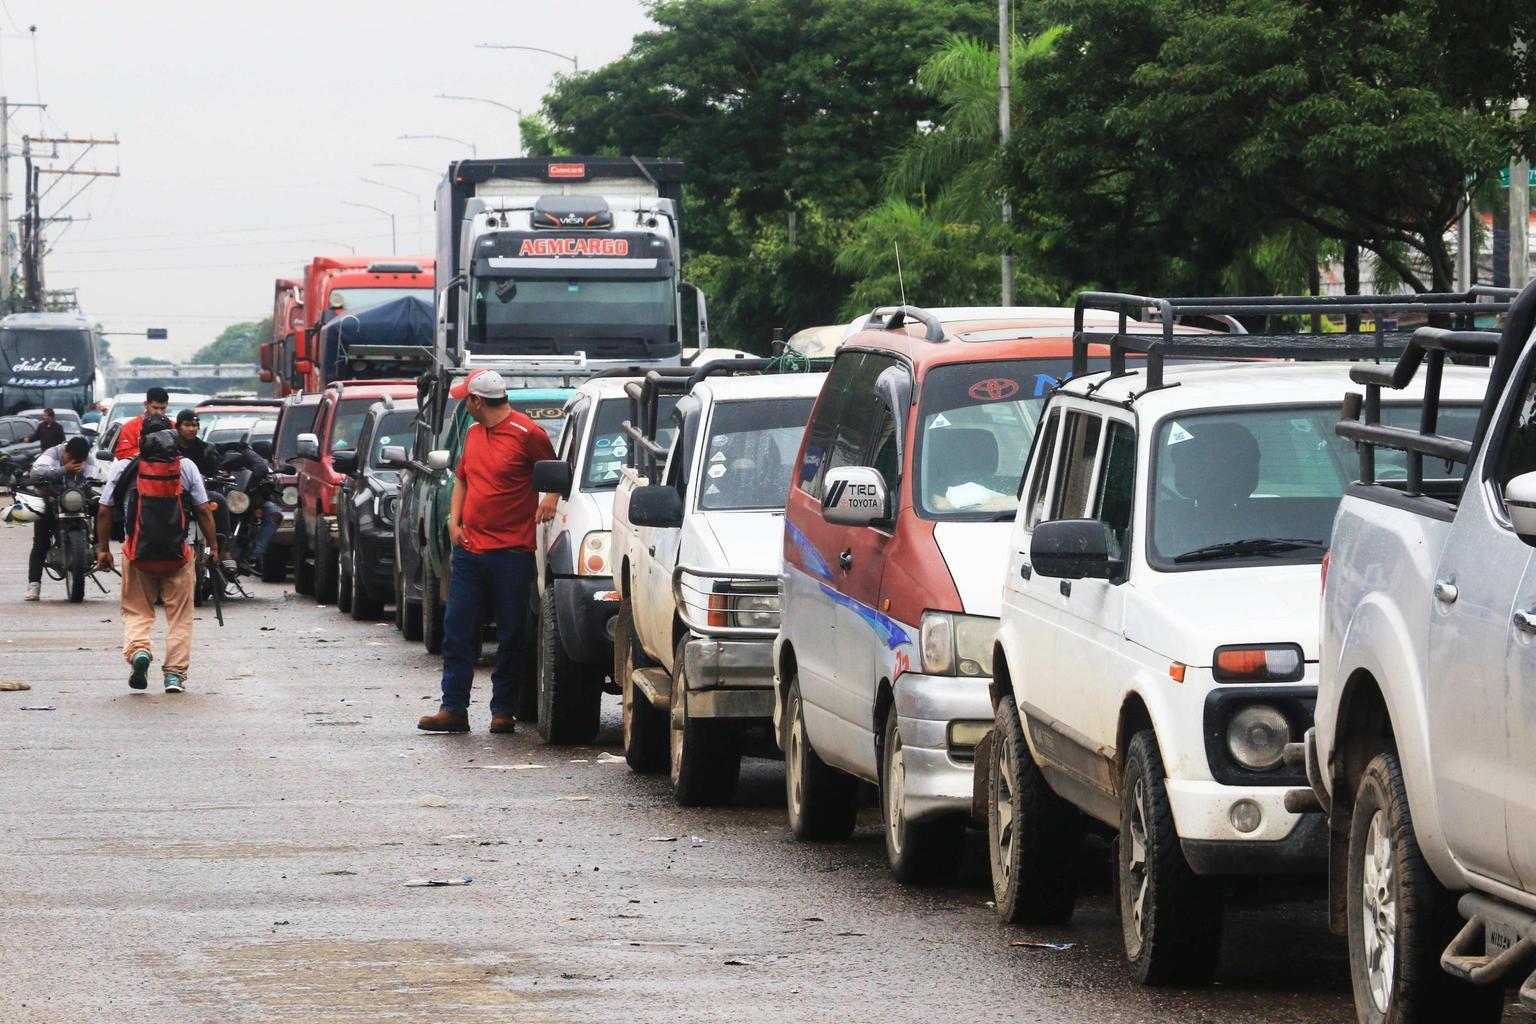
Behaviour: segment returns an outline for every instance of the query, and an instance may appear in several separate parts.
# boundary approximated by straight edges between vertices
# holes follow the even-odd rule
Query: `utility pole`
[[[1000,152],[1006,153],[1011,140],[1009,47],[1011,34],[1010,15],[1010,0],[998,0],[999,48],[999,122]],[[1014,275],[1012,247],[1012,207],[1010,198],[1005,193],[1002,204],[1001,217],[1004,234],[1004,249],[1001,261],[1001,304],[1006,307],[1014,305]]]
[[[1509,255],[1510,287],[1523,288],[1530,279],[1530,242],[1529,233],[1531,164],[1528,157],[1523,156],[1509,166]],[[1513,102],[1510,109],[1516,120],[1523,120],[1527,113],[1528,103],[1524,97]]]
[[[26,175],[26,211],[22,219],[21,255],[24,293],[20,304],[26,311],[41,312],[46,308],[46,292],[43,267],[43,227],[45,223],[69,222],[75,218],[57,216],[43,217],[40,207],[42,197],[66,177],[83,177],[89,180],[57,207],[56,214],[63,211],[98,177],[119,177],[119,171],[79,170],[76,165],[97,145],[118,145],[118,139],[23,136],[23,153]],[[85,146],[79,155],[65,168],[44,168],[35,165],[32,150],[33,142],[52,144],[55,157],[59,145]],[[55,176],[58,180],[46,190],[39,193],[40,179],[45,174]]]
[[[10,313],[13,309],[12,279],[15,262],[12,241],[12,223],[10,215],[9,132],[9,119],[13,109],[32,107],[43,109],[47,105],[39,103],[11,103],[6,96],[0,96],[0,312]]]

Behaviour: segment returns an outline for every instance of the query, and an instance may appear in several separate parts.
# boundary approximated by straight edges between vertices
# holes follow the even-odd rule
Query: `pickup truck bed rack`
[[[1397,314],[1446,316],[1456,327],[1473,328],[1477,316],[1506,312],[1513,291],[1478,286],[1465,292],[1350,296],[1205,296],[1160,298],[1109,292],[1083,292],[1076,298],[1073,335],[1073,376],[1087,373],[1090,344],[1109,345],[1111,379],[1127,374],[1126,353],[1146,356],[1147,391],[1162,388],[1164,363],[1167,357],[1321,360],[1334,359],[1379,359],[1408,349],[1412,333],[1397,329]],[[1277,329],[1276,319],[1308,315],[1342,316],[1354,320],[1365,315],[1372,319],[1371,329],[1323,333],[1304,333]],[[1114,332],[1086,328],[1084,313],[1089,308],[1117,313],[1120,319]],[[1230,333],[1177,333],[1176,328],[1201,319],[1226,325]],[[1261,317],[1263,328],[1248,334],[1242,321]],[[1152,324],[1152,329],[1132,329],[1132,319]]]

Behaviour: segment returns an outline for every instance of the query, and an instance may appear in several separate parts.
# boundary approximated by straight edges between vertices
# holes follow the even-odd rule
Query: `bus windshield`
[[[91,334],[85,330],[45,330],[25,328],[0,329],[0,413],[9,414],[30,407],[61,407],[83,412],[90,397],[95,369]]]

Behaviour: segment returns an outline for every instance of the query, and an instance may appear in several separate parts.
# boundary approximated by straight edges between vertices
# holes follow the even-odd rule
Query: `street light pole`
[[[413,198],[416,208],[416,229],[418,245],[418,251],[423,250],[424,244],[422,233],[421,206],[419,193],[403,187],[365,177],[360,176],[359,181],[403,193]]]
[[[515,122],[517,134],[517,142],[516,146],[518,155],[522,155],[521,126],[521,120],[524,115],[522,109],[510,105],[497,100],[487,98],[444,94],[438,94],[436,98],[446,100],[467,101],[483,103],[496,106],[511,112],[516,116]]]
[[[391,224],[392,254],[398,256],[398,250],[395,213],[387,209],[369,204],[343,200],[342,204],[374,211],[388,216]]]
[[[503,50],[517,50],[540,53],[556,57],[571,62],[573,66],[573,71],[579,72],[579,62],[576,56],[570,55],[539,47],[521,45],[501,44],[479,43],[476,48]]]
[[[402,140],[432,140],[445,141],[464,146],[470,149],[472,157],[477,157],[477,149],[474,144],[465,140],[434,134],[403,134],[397,137]]]

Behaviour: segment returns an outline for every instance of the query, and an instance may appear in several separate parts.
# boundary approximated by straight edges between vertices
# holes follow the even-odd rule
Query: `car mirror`
[[[1513,477],[1504,487],[1504,499],[1510,519],[1516,533],[1526,539],[1536,541],[1536,472],[1530,472]]]
[[[442,472],[450,469],[451,453],[445,449],[438,449],[428,453],[426,460],[427,467],[434,472]]]
[[[314,460],[319,459],[319,441],[317,435],[313,433],[301,433],[296,438],[294,455],[295,459]]]
[[[629,516],[631,523],[636,526],[659,528],[677,528],[681,526],[684,512],[681,494],[674,487],[667,485],[651,485],[635,488],[630,497]]]
[[[383,465],[389,468],[398,469],[405,467],[409,461],[404,447],[399,445],[387,445],[382,449],[381,458]]]
[[[273,442],[266,440],[258,440],[250,443],[251,449],[263,458],[269,460],[273,457],[274,451]]]
[[[1033,534],[1030,547],[1030,560],[1034,573],[1046,577],[1065,579],[1114,579],[1122,573],[1123,563],[1110,557],[1112,535],[1107,525],[1096,519],[1062,519],[1039,524]]]
[[[569,498],[573,481],[572,468],[568,462],[558,460],[543,460],[536,462],[533,471],[533,485],[535,490],[541,493],[556,493],[562,498]]]
[[[867,467],[842,467],[828,471],[823,482],[822,515],[827,522],[850,526],[868,526],[892,519],[890,496],[884,478],[874,469]]]
[[[332,454],[332,468],[338,473],[344,475],[351,475],[358,469],[358,457],[356,451],[339,451]]]

